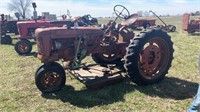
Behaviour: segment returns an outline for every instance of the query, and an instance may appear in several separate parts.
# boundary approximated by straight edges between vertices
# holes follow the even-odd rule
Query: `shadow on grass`
[[[36,44],[36,42],[31,42],[31,44],[32,46]],[[13,44],[9,44],[10,45],[15,47],[15,44],[11,43]],[[8,45],[8,44],[4,44],[7,45]]]
[[[200,32],[194,32],[196,33],[187,34],[190,36],[200,36]]]
[[[32,56],[36,58],[37,58],[37,52],[32,52],[23,56]]]
[[[91,107],[98,106],[106,105],[121,101],[125,101],[124,96],[125,95],[136,90],[149,96],[153,97],[157,97],[170,99],[181,100],[189,98],[192,98],[196,93],[196,92],[198,85],[197,83],[190,82],[179,79],[178,78],[166,77],[165,80],[164,80],[159,83],[153,85],[143,86],[137,86],[134,84],[129,80],[128,79],[120,83],[102,88],[94,90],[85,89],[83,90],[73,90],[75,89],[71,86],[67,86],[67,84],[61,91],[51,94],[42,94],[42,97],[49,99],[53,99],[57,100],[58,99],[64,102],[68,102],[73,105],[76,106],[83,108],[87,108]],[[134,101],[134,96],[133,99]]]

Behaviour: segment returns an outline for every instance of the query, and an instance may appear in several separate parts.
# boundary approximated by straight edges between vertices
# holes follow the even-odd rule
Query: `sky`
[[[143,11],[143,12],[151,10],[155,12],[159,15],[174,15],[193,12],[200,11],[200,0],[33,0],[37,5],[37,11],[40,16],[42,11],[43,12],[49,12],[52,14],[56,14],[57,16],[68,13],[67,12],[67,10],[69,10],[73,18],[75,16],[79,16],[87,14],[91,14],[91,16],[96,17],[112,17],[113,9],[114,6],[118,4],[125,6],[129,11],[132,15],[132,13],[136,13],[138,11]],[[10,14],[14,15],[14,12],[9,12],[7,9],[7,4],[11,1],[9,0],[0,0],[0,14],[2,13],[6,14]],[[34,11],[31,7],[31,11]]]

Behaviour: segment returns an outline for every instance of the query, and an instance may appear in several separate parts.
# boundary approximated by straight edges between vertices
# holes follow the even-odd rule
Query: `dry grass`
[[[200,35],[193,36],[189,35],[181,30],[181,17],[174,17],[172,18],[165,18],[166,22],[177,26],[177,32],[170,34],[174,43],[174,48],[175,50],[173,63],[168,75],[164,80],[157,84],[146,86],[136,86],[128,79],[127,79],[121,83],[95,90],[90,90],[86,89],[84,85],[75,79],[71,79],[67,75],[67,81],[65,87],[60,91],[54,94],[43,94],[36,88],[34,80],[34,75],[35,71],[41,64],[39,60],[35,58],[37,50],[35,44],[32,53],[28,56],[20,56],[14,51],[14,47],[10,45],[0,45],[0,76],[1,74],[0,83],[0,111],[61,111],[65,112],[68,111],[79,111],[83,112],[89,111],[93,111],[97,112],[102,111],[122,111],[161,112],[168,112],[177,111],[182,112],[186,110],[193,98],[196,92],[198,84],[200,80],[197,70],[198,68],[197,62],[200,45]],[[13,43],[16,44],[16,38]]]

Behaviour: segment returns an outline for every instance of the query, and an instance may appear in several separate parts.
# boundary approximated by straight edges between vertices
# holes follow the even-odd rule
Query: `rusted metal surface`
[[[190,14],[187,14],[187,13],[183,15],[182,20],[182,28],[183,30],[188,32],[189,33],[200,32],[200,18],[192,20],[190,20]]]
[[[31,21],[23,21],[17,22],[18,29],[19,31],[19,36],[20,34],[19,38],[21,39],[25,38],[29,39],[30,38],[35,38],[34,31],[35,33],[35,29],[43,27],[60,27],[66,24],[66,25],[71,26],[74,24],[70,21],[62,21],[54,22],[47,20],[39,20],[35,21],[33,20]]]
[[[190,15],[191,14],[184,14],[182,20],[182,29],[186,31],[187,31],[189,23]]]
[[[139,27],[144,27],[144,28],[152,26],[153,26],[157,25],[155,23],[156,19],[137,19],[134,24],[135,25]]]
[[[161,66],[159,65],[162,63],[167,63],[168,59],[164,59],[165,57],[164,58],[163,54],[167,54],[168,56],[169,48],[168,50],[166,46],[163,41],[164,40],[158,39],[160,38],[157,38],[150,40],[148,44],[147,42],[146,48],[145,46],[141,52],[140,58],[139,62],[142,68],[141,70],[141,74],[145,77],[149,78],[150,79],[154,77],[158,77],[156,76],[153,75],[156,74],[157,70],[160,69]],[[160,75],[162,74],[157,74]],[[159,72],[161,72],[160,70]]]
[[[137,18],[138,20],[138,14],[132,14],[131,16],[126,19],[122,21],[121,25],[129,25],[135,23],[137,21],[138,23]]]

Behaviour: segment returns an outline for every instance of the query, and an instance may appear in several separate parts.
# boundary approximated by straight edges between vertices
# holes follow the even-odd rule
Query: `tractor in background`
[[[54,27],[60,27],[64,26],[71,27],[75,25],[76,24],[78,26],[84,26],[98,24],[98,22],[96,18],[93,18],[89,15],[85,15],[81,17],[76,18],[72,20],[66,20],[66,15],[64,15],[62,16],[63,20],[57,21],[45,20],[45,18],[41,19],[38,20],[38,18],[36,8],[37,7],[35,3],[32,3],[33,9],[34,7],[33,18],[34,20],[25,21],[21,21],[17,22],[17,26],[19,31],[19,35],[18,37],[19,41],[15,44],[15,51],[20,55],[25,55],[29,54],[32,50],[32,42],[31,44],[30,39],[36,39],[35,36],[35,31],[37,28]]]
[[[161,29],[166,31],[169,32],[175,32],[176,30],[176,26],[172,25],[167,25],[156,13],[150,10],[149,12],[150,12],[160,20],[164,25],[157,25],[156,27],[162,28]]]
[[[187,13],[183,15],[182,20],[182,28],[183,30],[188,32],[190,34],[197,32],[200,32],[200,18],[194,19],[195,20],[190,20],[190,14],[187,14]]]
[[[11,17],[6,16],[6,18],[4,14],[1,14],[0,17],[1,15],[0,24],[0,30],[1,36],[0,34],[1,44],[12,44],[12,39],[9,34],[8,36],[7,33],[14,33],[16,36],[18,33],[17,24],[18,20],[12,20],[8,19]]]

